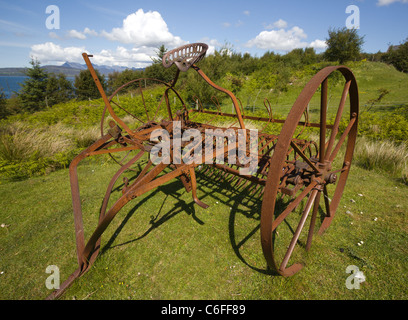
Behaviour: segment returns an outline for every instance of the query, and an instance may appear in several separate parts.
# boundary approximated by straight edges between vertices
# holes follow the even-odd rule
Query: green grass
[[[354,166],[334,222],[325,235],[316,237],[310,252],[301,254],[306,267],[293,277],[288,278],[272,275],[267,271],[260,244],[259,223],[261,201],[253,198],[244,192],[236,192],[220,181],[199,176],[199,198],[211,206],[206,210],[194,205],[190,193],[186,193],[180,181],[174,180],[129,203],[115,218],[103,237],[102,252],[89,272],[75,282],[62,298],[69,299],[165,299],[408,299],[407,216],[408,200],[406,196],[408,187],[383,175]],[[44,271],[48,265],[58,265],[63,282],[76,268],[74,230],[68,174],[68,170],[60,170],[49,175],[0,185],[2,207],[0,221],[5,226],[0,229],[0,288],[0,299],[43,299],[51,292],[44,285],[49,274]],[[92,163],[79,166],[79,171],[84,219],[87,238],[96,226],[98,211],[108,180],[117,169],[117,165]],[[348,265],[355,265],[364,272],[366,279],[359,290],[348,290],[344,284],[348,275],[345,271]],[[116,190],[113,196],[118,196],[120,190]]]
[[[408,100],[408,74],[397,71],[394,67],[380,62],[349,62],[345,65],[350,68],[354,74],[358,83],[361,112],[365,110],[371,105],[371,101],[379,97],[379,89],[385,89],[390,92],[378,103],[370,111],[388,111],[397,105],[402,104],[406,104]],[[264,98],[267,98],[272,106],[275,113],[285,117],[302,90],[315,73],[306,73],[301,69],[296,76],[292,77],[292,84],[287,86],[287,91],[277,94],[269,90],[261,90],[256,101],[254,110],[258,110],[266,114],[266,110],[263,104]],[[338,81],[332,82],[329,78],[328,95],[328,115],[336,112],[343,89],[343,81]],[[253,103],[256,98],[244,96],[237,94],[245,107],[250,100],[248,110],[252,110]],[[311,110],[317,110],[320,105],[320,95],[316,94],[312,99],[309,106]],[[231,105],[229,100],[228,105],[224,106],[224,111],[231,111]],[[340,75],[334,79],[343,79]]]

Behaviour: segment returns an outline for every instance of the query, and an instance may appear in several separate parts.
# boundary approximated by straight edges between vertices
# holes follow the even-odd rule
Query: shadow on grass
[[[204,224],[195,214],[193,203],[187,203],[184,201],[179,199],[180,194],[178,192],[183,186],[181,182],[177,179],[167,184],[159,186],[148,195],[139,201],[129,212],[102,249],[101,254],[110,249],[132,243],[142,239],[148,235],[152,231],[182,212],[187,212],[187,214],[191,215],[195,221],[200,224]],[[117,237],[129,220],[142,205],[159,194],[164,194],[166,195],[162,204],[154,217],[152,214],[150,222],[151,226],[143,234],[136,238],[113,246],[112,245]],[[173,197],[179,200],[171,210],[165,213],[160,217],[165,201],[169,197]],[[124,185],[116,187],[116,189],[120,189]],[[129,181],[133,180],[138,176],[134,176]]]
[[[231,208],[228,221],[229,231],[229,237],[232,248],[237,257],[246,265],[250,268],[260,273],[267,275],[278,275],[274,271],[268,268],[265,261],[265,269],[260,268],[253,265],[247,260],[241,252],[242,246],[256,235],[260,228],[260,216],[262,201],[262,187],[247,182],[247,180],[236,177],[230,182],[230,177],[223,172],[211,168],[205,173],[197,171],[197,183],[200,195],[200,199],[204,201],[209,197]],[[168,183],[160,186],[155,189],[149,194],[141,199],[128,213],[119,226],[101,250],[101,254],[113,248],[130,244],[142,239],[180,213],[184,212],[191,216],[198,224],[202,225],[205,223],[197,217],[193,199],[188,203],[180,199],[181,192],[184,188],[179,178]],[[113,244],[120,233],[127,223],[141,206],[160,194],[165,194],[165,198],[155,214],[151,216],[150,226],[143,234],[138,237],[122,243],[114,245]],[[248,219],[254,220],[258,222],[256,226],[250,230],[246,230],[247,234],[238,241],[235,228],[237,215],[242,215]],[[179,201],[167,212],[162,213],[164,204],[170,196]],[[116,187],[113,191],[119,191],[125,185],[121,184]],[[136,174],[129,179],[129,183],[137,177]],[[259,246],[261,246],[260,239],[259,240]]]

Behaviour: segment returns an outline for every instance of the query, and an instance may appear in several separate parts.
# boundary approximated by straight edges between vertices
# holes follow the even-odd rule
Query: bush
[[[401,44],[397,46],[390,46],[387,52],[383,55],[382,59],[386,62],[393,65],[396,69],[403,72],[408,73],[408,38],[407,38],[404,43]]]
[[[89,70],[82,70],[75,78],[74,87],[75,85],[77,98],[79,100],[86,100],[97,99],[101,97],[100,93],[95,83]],[[102,76],[96,68],[95,72],[105,92],[107,89],[107,83],[103,75]]]
[[[407,141],[408,133],[408,106],[403,106],[398,108],[384,116],[384,113],[380,112],[362,113],[359,120],[359,134],[367,137],[379,140],[389,140],[398,143],[403,143]]]

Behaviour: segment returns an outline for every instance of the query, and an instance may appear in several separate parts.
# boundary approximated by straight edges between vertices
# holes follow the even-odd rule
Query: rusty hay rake
[[[101,236],[122,207],[130,201],[175,178],[179,178],[198,206],[208,208],[197,196],[196,170],[203,176],[219,173],[233,186],[251,184],[262,200],[260,219],[261,246],[268,267],[282,276],[291,276],[303,268],[301,263],[292,261],[296,250],[309,250],[314,235],[323,233],[332,222],[342,196],[350,170],[357,133],[359,106],[357,82],[351,70],[344,66],[329,66],[317,72],[301,91],[285,120],[275,119],[269,101],[264,101],[268,116],[245,115],[239,101],[233,93],[213,83],[196,64],[205,56],[208,46],[203,43],[193,43],[167,52],[162,59],[163,67],[168,68],[175,64],[177,68],[174,79],[168,83],[156,79],[146,78],[133,80],[119,88],[109,97],[105,93],[90,60],[91,56],[84,53],[83,57],[105,103],[101,123],[101,137],[72,161],[69,169],[73,206],[78,267],[61,286],[47,298],[52,299],[61,296],[74,280],[88,271],[97,257],[101,246]],[[120,166],[108,185],[100,211],[98,225],[85,243],[77,169],[78,163],[87,157],[108,153]],[[216,111],[203,108],[198,98],[194,100],[195,106],[190,109],[175,88],[180,72],[185,72],[192,68],[208,85],[230,98],[235,112],[229,113],[223,112],[219,106]],[[205,156],[201,153],[191,161],[184,161],[192,152],[183,153],[181,161],[174,156],[176,140],[188,130],[194,130],[200,140],[194,147],[206,151]],[[341,73],[344,79],[343,90],[332,121],[328,122],[328,77],[336,71]],[[132,169],[147,153],[151,156],[142,170],[135,170],[137,177],[130,183],[125,177],[121,196],[108,208],[109,199],[116,182],[125,171]],[[263,129],[256,132],[255,151],[251,151],[251,130],[245,127],[245,120],[261,124],[263,128],[276,123],[281,125],[280,133],[272,134]],[[131,87],[141,103],[139,108],[123,107],[116,95]],[[226,128],[193,120],[203,114],[209,117],[226,117],[236,121]],[[239,142],[228,137],[240,134],[243,142],[247,161],[229,162],[231,152],[239,152]],[[315,93],[321,103],[314,122],[310,120],[308,105]],[[168,143],[169,153],[163,149],[156,155],[169,161],[154,162],[151,157],[154,150],[162,143]],[[305,128],[315,128],[314,140],[301,138]],[[118,109],[137,125],[136,129],[118,115]],[[153,132],[167,132],[161,138],[152,139]],[[179,149],[186,150],[191,141],[182,141]],[[252,171],[242,173],[251,166],[250,157],[256,164]],[[213,141],[220,138],[222,142],[222,148],[217,148]],[[214,135],[209,137],[207,133],[210,129]],[[107,112],[111,118],[107,122]],[[205,149],[211,141],[210,148]]]

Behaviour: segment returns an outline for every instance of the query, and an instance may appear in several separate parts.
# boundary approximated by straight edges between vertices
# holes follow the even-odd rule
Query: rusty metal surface
[[[195,170],[210,178],[215,174],[220,174],[235,188],[249,184],[255,185],[254,192],[261,190],[262,202],[260,229],[262,250],[267,264],[275,273],[288,277],[302,269],[302,264],[297,262],[290,264],[293,252],[299,241],[300,234],[310,220],[307,236],[306,251],[310,248],[315,231],[316,221],[319,209],[324,212],[324,218],[319,230],[321,235],[332,222],[346,184],[352,160],[357,131],[359,102],[357,83],[351,70],[344,66],[327,67],[318,72],[308,83],[298,97],[285,120],[274,118],[269,100],[265,99],[264,104],[268,117],[246,116],[239,99],[231,92],[213,83],[195,63],[204,58],[208,45],[200,43],[183,46],[166,53],[163,59],[163,67],[169,67],[175,64],[178,69],[174,79],[169,83],[154,79],[136,79],[118,88],[111,96],[107,97],[92,66],[89,55],[84,53],[83,57],[105,104],[101,124],[101,138],[77,156],[72,162],[69,169],[74,217],[76,245],[78,267],[59,289],[52,293],[47,299],[54,299],[61,296],[74,280],[88,271],[99,254],[102,235],[121,208],[130,201],[155,188],[179,177],[187,191],[192,193],[192,200],[203,208],[209,207],[197,197],[197,180]],[[200,163],[177,163],[171,154],[171,162],[154,164],[150,159],[131,184],[125,178],[122,194],[109,209],[108,204],[113,187],[120,176],[154,148],[156,142],[151,140],[151,133],[158,129],[166,130],[172,138],[176,138],[175,121],[181,124],[181,133],[193,128],[201,134],[203,148],[206,141],[205,129],[219,130],[220,135],[230,132],[235,133],[243,129],[247,150],[249,146],[250,130],[245,128],[245,119],[262,123],[263,129],[258,132],[256,157],[257,163],[256,172],[250,175],[242,174],[240,170],[249,166],[239,162],[232,164],[228,163],[228,150],[237,150],[238,142],[223,146],[224,163],[215,162],[217,154],[215,148],[210,152],[212,163],[205,163],[203,154]],[[110,154],[121,167],[109,182],[101,208],[98,223],[89,239],[85,242],[77,167],[84,158],[100,154]],[[231,98],[235,113],[223,113],[216,100],[217,111],[205,110],[197,97],[197,108],[189,109],[175,88],[180,70],[185,72],[190,69],[196,71],[209,86]],[[140,125],[134,131],[115,113],[114,107],[124,109],[113,99],[119,91],[130,85],[137,85],[147,115],[143,118],[125,110]],[[346,81],[333,124],[327,122],[328,77],[335,71],[341,72]],[[285,219],[291,216],[301,203],[305,203],[283,256],[276,257],[274,240]],[[163,85],[165,91],[154,109],[148,111],[143,92],[147,82]],[[193,115],[202,113],[235,119],[238,126],[220,127],[193,121]],[[320,90],[320,122],[311,122],[307,107],[314,94]],[[300,134],[307,128],[314,128],[319,131],[317,141],[299,139]],[[349,97],[348,123],[340,134],[340,121],[346,108],[347,97]],[[271,123],[282,124],[282,130],[273,134],[263,130]],[[171,110],[169,95],[170,93],[182,108],[178,111]],[[107,111],[111,117],[108,130],[104,129],[105,118]],[[167,111],[167,118],[160,118],[157,113],[161,107]],[[279,203],[285,197],[290,199],[285,207],[279,209]],[[343,159],[337,159],[341,146],[345,147]],[[114,156],[123,152],[127,155],[118,160]]]

